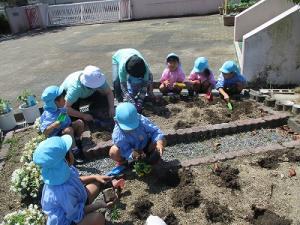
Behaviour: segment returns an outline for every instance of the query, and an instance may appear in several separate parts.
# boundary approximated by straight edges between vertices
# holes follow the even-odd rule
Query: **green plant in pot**
[[[0,98],[0,129],[4,131],[7,131],[13,129],[16,125],[16,121],[14,117],[13,111],[10,105],[10,102],[7,100]]]
[[[36,119],[40,116],[40,113],[37,105],[36,96],[29,90],[24,90],[21,94],[21,95],[17,97],[18,102],[22,105],[19,106],[19,108],[22,112],[25,120],[26,120],[27,123],[34,123]]]

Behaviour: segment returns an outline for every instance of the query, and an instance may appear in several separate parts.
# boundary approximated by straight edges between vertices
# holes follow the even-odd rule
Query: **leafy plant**
[[[33,154],[39,143],[46,139],[46,137],[42,134],[35,137],[30,140],[30,141],[25,144],[24,151],[23,150],[22,155],[20,161],[21,162],[25,163],[25,162],[29,163],[32,162],[33,158]]]
[[[3,114],[5,114],[11,111],[10,102],[7,100],[3,100],[5,99],[0,98],[0,115]]]
[[[45,218],[41,211],[39,209],[37,205],[33,205],[31,203],[27,209],[20,210],[9,214],[8,214],[4,217],[3,221],[0,225],[41,225],[45,224]]]
[[[29,162],[31,163],[25,163],[22,168],[17,169],[13,172],[11,180],[11,185],[10,189],[15,192],[20,194],[21,198],[25,199],[28,197],[37,198],[38,194],[43,183],[42,179],[41,174],[40,168],[36,166],[33,162]]]
[[[29,107],[35,105],[36,105],[36,96],[29,90],[25,89],[17,98],[17,101],[21,103],[19,104],[25,104],[25,107]]]
[[[150,173],[152,169],[151,165],[148,164],[142,161],[139,161],[134,164],[134,169],[133,171],[140,177],[141,177],[145,175]]]
[[[111,221],[113,222],[119,219],[120,217],[120,210],[118,206],[116,205],[115,204],[110,213]]]

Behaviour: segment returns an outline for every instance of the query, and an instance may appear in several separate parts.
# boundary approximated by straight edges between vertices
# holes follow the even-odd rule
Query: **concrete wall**
[[[249,32],[259,26],[270,20],[283,12],[294,6],[294,4],[287,0],[262,0],[244,11],[236,16],[235,18],[234,39],[236,41],[240,41],[243,39],[243,35]]]
[[[163,17],[173,16],[190,15],[201,15],[205,14],[218,12],[218,6],[222,5],[223,0],[131,0],[132,10],[132,14],[134,19],[152,18]]]
[[[277,85],[300,84],[300,6],[296,5],[290,9],[254,30],[245,35],[243,39],[243,55],[242,62],[243,60],[242,71],[249,81],[256,82],[260,84],[273,84]]]

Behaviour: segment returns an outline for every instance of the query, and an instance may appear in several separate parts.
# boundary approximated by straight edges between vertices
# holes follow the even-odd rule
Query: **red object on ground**
[[[205,95],[206,99],[210,102],[213,101],[213,96],[211,92],[209,92]]]
[[[125,185],[125,180],[124,179],[120,179],[118,180],[114,179],[113,181],[112,179],[112,183],[113,187],[117,189],[120,188],[121,190],[124,189]]]

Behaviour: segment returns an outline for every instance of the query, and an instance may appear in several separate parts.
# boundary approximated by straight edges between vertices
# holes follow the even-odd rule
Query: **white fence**
[[[105,22],[112,22],[131,19],[131,11],[130,0],[110,0],[106,1],[99,1],[78,3],[48,6],[49,24],[50,26],[65,25],[88,24],[98,23]]]

